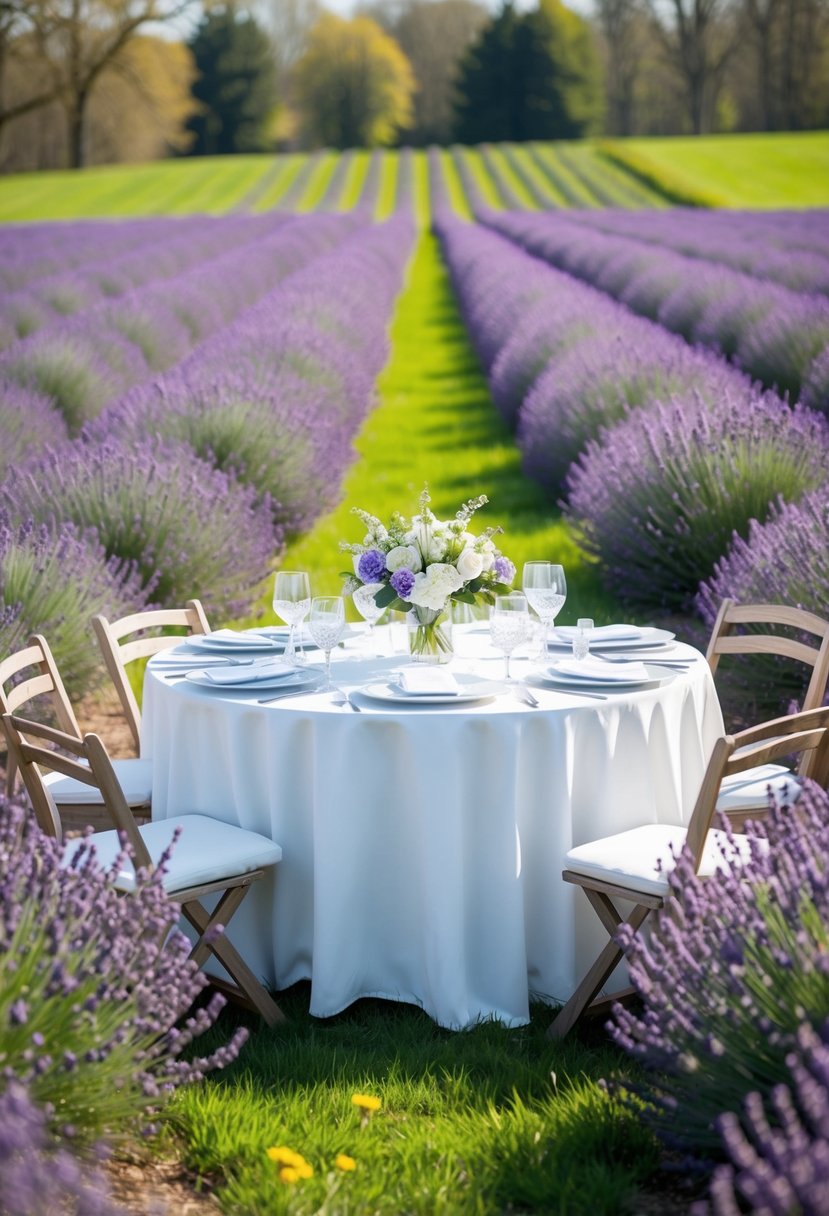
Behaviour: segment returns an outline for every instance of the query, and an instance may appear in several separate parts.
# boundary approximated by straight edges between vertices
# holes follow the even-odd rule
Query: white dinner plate
[[[363,696],[389,703],[413,705],[438,705],[465,704],[492,699],[505,691],[504,686],[496,682],[458,674],[457,680],[461,690],[457,693],[442,693],[420,694],[407,693],[401,686],[393,682],[372,684],[356,690]]]
[[[322,672],[318,669],[302,671],[297,670],[284,674],[276,674],[244,682],[229,684],[221,684],[211,679],[209,670],[195,670],[187,672],[185,676],[186,680],[200,687],[232,695],[239,692],[248,693],[262,690],[312,688],[321,682]]]
[[[228,654],[244,653],[275,654],[283,652],[284,645],[277,640],[251,632],[246,631],[232,636],[219,636],[211,634],[193,636],[187,639],[188,648],[214,653],[218,652]]]
[[[642,627],[637,637],[625,638],[590,639],[590,650],[630,651],[647,650],[663,648],[675,639],[675,634],[667,630],[650,627]],[[553,630],[547,648],[555,652],[572,650],[572,634],[560,634],[557,630]]]
[[[584,677],[556,672],[554,668],[547,668],[534,674],[534,680],[552,687],[591,690],[601,690],[608,693],[614,690],[625,691],[655,687],[672,678],[673,673],[655,665],[645,664],[647,675],[644,679],[628,679],[592,677]]]

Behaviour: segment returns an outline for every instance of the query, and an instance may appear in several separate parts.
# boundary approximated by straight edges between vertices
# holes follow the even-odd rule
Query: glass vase
[[[407,615],[409,652],[411,661],[434,664],[447,664],[454,656],[450,615],[448,609],[433,610],[415,606]]]

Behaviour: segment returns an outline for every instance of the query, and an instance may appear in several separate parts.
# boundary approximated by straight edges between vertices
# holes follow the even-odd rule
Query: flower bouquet
[[[341,542],[340,549],[353,555],[354,574],[344,574],[343,595],[352,594],[364,586],[373,588],[376,607],[408,612],[410,627],[410,653],[415,660],[446,663],[452,656],[451,634],[446,627],[451,601],[469,604],[492,603],[496,595],[507,593],[515,576],[515,565],[496,548],[492,538],[503,530],[499,527],[488,528],[476,537],[467,528],[474,513],[489,500],[483,495],[464,504],[451,521],[438,520],[431,510],[428,487],[420,495],[420,512],[408,519],[395,512],[387,527],[377,518],[358,508],[352,510],[363,522],[367,531],[362,543]]]

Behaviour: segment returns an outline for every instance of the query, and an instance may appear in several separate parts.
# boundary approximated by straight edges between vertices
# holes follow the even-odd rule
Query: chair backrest
[[[140,710],[126,670],[126,665],[137,659],[150,657],[157,653],[180,643],[181,637],[147,631],[174,627],[187,630],[189,634],[209,634],[211,630],[201,603],[195,599],[187,602],[185,608],[149,610],[129,615],[110,623],[102,614],[93,617],[92,623],[107,670],[117,692],[132,734],[136,752],[140,747]]]
[[[34,634],[24,649],[13,653],[0,661],[0,713],[12,714],[42,696],[46,698],[54,718],[63,731],[79,740],[81,732],[50,648],[44,637]],[[7,757],[5,786],[7,797],[13,793],[16,782],[16,766],[13,755]]]
[[[799,774],[825,788],[829,787],[829,706],[799,712],[772,720],[730,736],[721,737],[715,745],[687,828],[687,842],[699,866],[708,832],[712,824],[721,783],[725,777],[795,754],[803,756]]]
[[[151,867],[150,856],[122,790],[105,747],[97,734],[87,734],[80,738],[51,726],[8,713],[3,713],[2,722],[9,754],[13,757],[26,789],[39,825],[46,834],[62,839],[62,827],[59,812],[43,772],[55,772],[99,790],[112,819],[112,827],[125,834],[132,849],[136,867]]]
[[[740,604],[731,598],[722,602],[712,630],[706,656],[713,675],[722,655],[747,654],[777,655],[799,661],[813,669],[801,708],[806,710],[822,706],[829,681],[829,621],[807,610],[780,604]],[[791,629],[801,636],[808,635],[816,640],[813,644],[791,637],[764,631],[759,627]],[[741,626],[750,626],[749,632],[734,632]]]

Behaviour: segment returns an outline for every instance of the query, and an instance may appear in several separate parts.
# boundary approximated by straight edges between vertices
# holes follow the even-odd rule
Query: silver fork
[[[336,688],[332,690],[332,700],[334,704],[343,707],[347,706],[355,712],[361,712],[361,707],[351,700],[350,696],[342,689]]]
[[[599,659],[604,662],[616,665],[637,662],[644,662],[654,666],[671,667],[686,669],[690,664],[692,660],[674,659],[662,659],[633,656],[626,656],[612,657],[592,652],[592,656]]]

